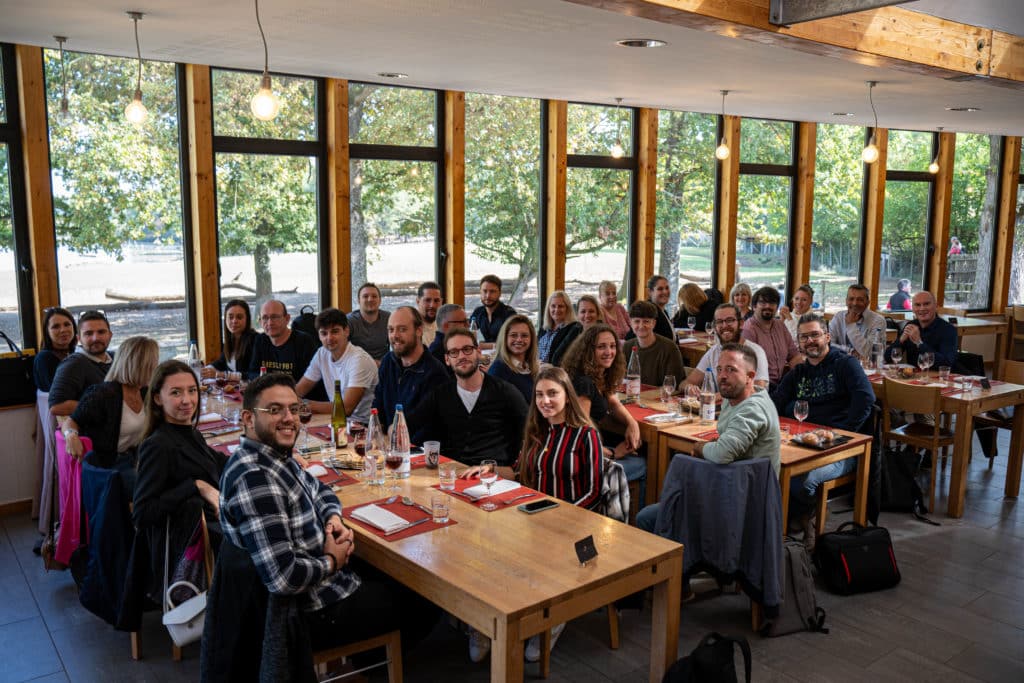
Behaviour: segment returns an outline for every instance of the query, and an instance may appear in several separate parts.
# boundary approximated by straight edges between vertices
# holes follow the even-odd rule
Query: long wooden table
[[[867,524],[867,496],[870,467],[871,436],[835,429],[836,434],[852,437],[849,441],[834,448],[821,451],[783,441],[780,448],[781,466],[779,476],[781,491],[782,519],[783,529],[787,529],[790,482],[792,478],[826,465],[850,458],[857,458],[857,473],[854,500],[854,520],[860,524]],[[660,433],[657,470],[659,492],[664,482],[664,478],[672,459],[676,453],[692,454],[696,443],[704,441],[697,434],[711,430],[714,426],[693,423],[664,429]]]
[[[967,467],[972,448],[973,426],[974,417],[987,411],[1014,406],[1014,412],[1004,492],[1007,497],[1019,496],[1024,450],[1024,386],[1007,383],[997,383],[988,390],[983,390],[979,393],[950,393],[943,396],[941,406],[942,412],[955,416],[953,459],[951,470],[947,512],[950,517],[963,517],[967,480]],[[882,377],[872,377],[872,385],[877,394],[881,391]],[[928,374],[931,380],[936,381],[937,375],[934,371]]]
[[[530,516],[510,508],[488,513],[452,495],[450,515],[458,524],[390,542],[351,523],[357,537],[355,554],[492,639],[491,680],[497,683],[523,681],[525,639],[646,588],[654,588],[649,681],[657,683],[677,657],[683,545],[563,502],[556,508]],[[419,467],[406,479],[400,481],[401,493],[428,507],[438,471]],[[384,487],[370,487],[362,482],[334,489],[345,508],[389,496]],[[600,555],[586,566],[579,566],[573,543],[591,534]],[[210,440],[224,442],[238,440],[238,432]],[[310,427],[326,423],[326,416],[316,415]]]

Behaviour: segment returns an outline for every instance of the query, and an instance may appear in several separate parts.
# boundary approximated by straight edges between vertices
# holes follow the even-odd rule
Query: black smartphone
[[[954,316],[950,316],[948,320],[952,325],[957,325],[958,323],[957,318]]]
[[[529,514],[534,514],[547,509],[553,508],[558,506],[558,501],[551,499],[543,499],[545,500],[536,501],[519,505],[517,509],[522,512]]]

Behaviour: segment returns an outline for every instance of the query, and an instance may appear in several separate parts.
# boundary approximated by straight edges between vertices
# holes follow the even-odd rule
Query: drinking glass
[[[928,370],[932,365],[934,361],[934,354],[931,352],[921,352],[918,357],[917,363],[922,372],[926,374]]]
[[[802,432],[802,424],[809,414],[809,406],[807,400],[799,400],[794,403],[794,416],[801,425],[797,432]]]
[[[491,487],[498,480],[497,464],[495,460],[483,460],[480,466],[479,478],[486,487],[488,498],[490,495]],[[482,510],[493,511],[498,507],[491,501],[489,500],[480,506]]]
[[[903,348],[897,345],[891,348],[890,353],[890,358],[894,364],[898,365],[902,362],[903,358]]]
[[[661,398],[662,402],[668,404],[671,400],[677,388],[677,382],[674,375],[666,375],[663,380],[663,383],[661,389]]]
[[[949,381],[951,369],[949,366],[940,366],[938,370],[938,376],[940,381],[945,385],[949,386]]]
[[[398,482],[399,478],[397,470],[400,468],[404,460],[401,454],[388,450],[384,460],[387,470],[391,473],[392,485],[389,490],[393,493],[397,493],[400,489]]]
[[[687,319],[687,326],[692,337],[694,330],[696,326],[696,316],[689,316]]]
[[[707,322],[705,325],[705,330],[706,334],[710,337],[714,332],[714,323],[712,322]]]
[[[303,400],[300,405],[299,416],[303,438],[303,449],[308,448],[308,435],[307,424],[311,421],[313,412],[307,400]]]

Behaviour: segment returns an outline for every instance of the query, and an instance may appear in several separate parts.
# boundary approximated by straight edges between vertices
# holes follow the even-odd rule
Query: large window
[[[350,175],[351,229],[352,305],[356,305],[357,289],[363,282],[372,281],[381,288],[383,296],[382,307],[389,310],[404,304],[414,304],[418,285],[425,281],[438,279],[438,232],[443,204],[440,191],[443,186],[441,172],[442,148],[438,133],[438,94],[432,91],[352,83],[349,88]]]
[[[741,122],[741,155],[737,221],[737,282],[746,282],[754,291],[763,286],[775,287],[785,297],[791,228],[792,181],[795,174],[794,149],[794,124],[790,122],[744,118]]]
[[[572,104],[567,107],[567,132],[566,247],[565,289],[574,302],[583,294],[597,295],[601,280],[609,280],[618,283],[620,295],[628,292],[630,266],[629,251],[632,231],[633,181],[635,166],[633,146],[633,109],[627,108]]]
[[[10,70],[10,64],[5,64],[6,50],[0,48],[0,329],[18,344],[23,344],[22,326],[19,313],[17,255],[15,249],[15,229],[11,182],[11,162],[8,140],[16,141],[18,132],[8,119],[7,112],[5,77]],[[0,352],[7,350],[6,344],[0,343]]]
[[[896,289],[899,279],[909,279],[912,293],[924,288],[927,262],[927,247],[930,236],[930,202],[934,176],[928,173],[927,168],[935,153],[935,135],[930,133],[898,130],[891,130],[889,136],[879,289],[875,298],[882,309]]]
[[[706,114],[663,110],[659,112],[656,212],[655,271],[667,277],[672,285],[673,297],[684,282],[695,282],[704,287],[710,286],[713,280],[715,173],[715,150],[718,117]]]
[[[465,98],[466,123],[465,218],[465,260],[466,306],[470,311],[479,304],[477,283],[484,274],[493,273],[503,279],[503,301],[520,310],[535,312],[539,309],[538,277],[540,272],[539,247],[541,136],[539,100],[470,93]]]
[[[865,130],[859,127],[840,125],[818,124],[817,135],[810,282],[815,291],[815,301],[831,312],[844,308],[847,286],[859,280],[863,185],[863,165],[861,155],[865,142]]]
[[[946,275],[944,305],[988,310],[991,278],[994,271],[992,258],[994,249],[1001,154],[1001,136],[957,132],[956,140],[950,227],[950,243],[947,247]]]
[[[272,298],[284,301],[293,317],[304,305],[320,310],[323,267],[319,259],[319,191],[322,180],[318,119],[319,91],[314,79],[275,76],[273,84],[282,104],[277,118],[265,123],[254,118],[247,103],[259,86],[259,74],[221,70],[212,70],[212,87],[221,301],[242,297],[253,305],[253,320],[258,320],[260,305]]]
[[[66,53],[69,108],[66,116],[60,110],[62,80],[59,51],[45,50],[50,152],[61,304],[77,312],[98,307],[106,312],[114,332],[113,346],[130,335],[145,334],[158,340],[164,357],[185,353],[188,336],[180,179],[178,108],[174,64],[145,61],[142,74],[142,98],[150,116],[138,128],[126,122],[123,111],[134,90],[137,64],[136,60],[70,52]]]
[[[1014,231],[1013,253],[1009,295],[1008,301],[1015,305],[1024,305],[1024,154],[1022,154],[1019,172]]]

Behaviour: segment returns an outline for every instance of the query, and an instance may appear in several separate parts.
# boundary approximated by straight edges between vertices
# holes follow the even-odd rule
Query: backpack
[[[883,449],[880,465],[881,493],[881,510],[895,512],[910,512],[918,519],[938,527],[939,523],[924,517],[928,512],[923,493],[915,477],[920,463],[920,455],[912,449],[887,449]]]
[[[749,683],[751,674],[751,654],[748,642],[744,637],[733,638],[714,632],[704,637],[695,649],[688,655],[676,661],[665,673],[661,683],[736,683],[737,679],[734,663],[734,645],[739,645],[744,657],[746,682]]]
[[[302,332],[312,338],[315,344],[314,348],[319,348],[321,344],[318,332],[315,325],[316,319],[316,313],[311,305],[305,305],[300,308],[298,315],[293,318],[291,328]]]
[[[774,637],[807,630],[815,632],[828,633],[828,629],[824,627],[825,611],[817,606],[815,588],[810,559],[802,542],[788,537],[784,540],[783,555],[784,580],[783,591],[783,600],[777,617],[769,620],[761,630],[761,636]]]

